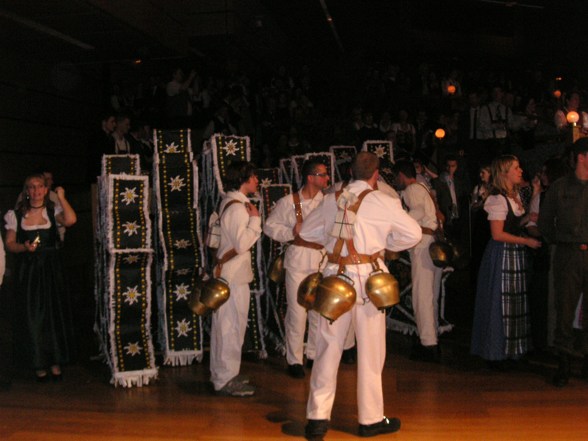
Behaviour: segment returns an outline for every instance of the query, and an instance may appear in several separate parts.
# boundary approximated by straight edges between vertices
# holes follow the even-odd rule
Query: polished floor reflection
[[[208,379],[207,361],[187,367],[161,368],[159,381],[142,388],[122,389],[109,386],[107,369],[97,361],[89,361],[65,368],[63,382],[38,385],[29,373],[14,373],[10,388],[0,391],[0,439],[14,441],[44,441],[115,440],[119,441],[172,440],[213,440],[218,441],[303,439],[305,405],[308,392],[308,378],[297,380],[286,375],[284,360],[278,356],[263,361],[245,360],[241,369],[259,389],[253,398],[220,398],[211,394]],[[490,371],[482,362],[469,356],[463,339],[456,330],[442,338],[443,355],[441,365],[410,361],[409,356],[411,342],[408,337],[393,333],[388,338],[389,353],[384,374],[386,413],[402,420],[401,432],[376,438],[395,440],[586,440],[588,435],[588,382],[573,377],[568,388],[556,389],[547,382],[555,366],[554,358],[547,354],[539,354],[507,372]],[[331,426],[325,440],[347,440],[357,438],[355,365],[342,364],[339,372],[338,389]]]

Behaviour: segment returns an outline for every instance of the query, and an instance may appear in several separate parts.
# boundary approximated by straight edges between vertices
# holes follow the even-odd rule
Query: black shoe
[[[588,380],[588,357],[587,355],[584,359],[584,360],[581,371],[581,378],[585,380]]]
[[[313,368],[314,360],[312,359],[307,359],[306,363],[306,367],[307,369],[311,369]]]
[[[373,424],[369,425],[359,425],[359,436],[364,437],[370,437],[382,434],[391,433],[397,432],[401,426],[401,421],[397,418],[393,418],[389,419],[384,416],[384,419],[378,423]]]
[[[305,373],[303,368],[301,364],[294,364],[292,365],[288,365],[287,371],[290,376],[294,378],[300,379],[305,377]]]
[[[328,430],[328,420],[325,419],[321,420],[317,420],[309,419],[305,428],[305,438],[308,440],[317,441],[322,440],[324,436]]]
[[[56,374],[52,373],[51,376],[52,381],[55,383],[57,383],[63,381],[63,377],[62,373]]]
[[[561,354],[560,356],[558,369],[552,380],[553,385],[560,388],[565,386],[568,384],[571,370],[570,358],[569,355]]]
[[[38,383],[47,383],[49,380],[49,375],[47,374],[43,375],[39,375],[37,374],[35,378]]]
[[[434,363],[440,363],[440,351],[438,345],[426,346],[419,344],[414,346],[412,350],[409,358],[414,361],[418,361]]]
[[[346,364],[351,364],[351,365],[356,363],[356,349],[357,348],[353,347],[352,348],[344,350],[342,354],[342,362]]]

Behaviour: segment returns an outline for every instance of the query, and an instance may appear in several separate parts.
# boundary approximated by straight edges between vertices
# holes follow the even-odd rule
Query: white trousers
[[[312,310],[307,313],[306,309],[298,304],[297,299],[298,288],[303,279],[311,273],[307,271],[303,272],[286,269],[285,283],[287,299],[287,310],[285,318],[286,348],[286,360],[289,365],[298,364],[303,364],[304,340],[307,318],[309,323],[306,352],[307,358],[314,359],[316,350],[315,345],[315,336],[317,331],[319,314]]]
[[[382,381],[382,374],[386,353],[386,340],[385,315],[370,303],[355,305],[352,310],[344,314],[331,324],[324,317],[319,317],[319,325],[316,341],[317,351],[310,379],[310,391],[307,407],[307,419],[330,419],[336,391],[338,369],[343,351],[350,327],[354,328],[357,341],[357,364],[358,374],[357,387],[358,419],[360,424],[371,424],[379,422],[384,418],[384,411]]]
[[[248,313],[250,302],[250,290],[248,284],[240,284],[236,285],[230,284],[230,295],[228,301],[212,314],[210,342],[210,359],[211,381],[216,391],[220,390],[233,378],[239,374],[241,360],[242,348],[247,325]]]
[[[438,325],[439,299],[442,273],[442,269],[434,265],[429,254],[429,244],[435,240],[432,235],[423,235],[423,238],[418,247],[413,248],[409,251],[411,262],[412,292],[412,303],[421,344],[425,346],[431,346],[438,344]]]

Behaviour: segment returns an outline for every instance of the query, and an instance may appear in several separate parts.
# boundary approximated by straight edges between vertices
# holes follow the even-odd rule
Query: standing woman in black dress
[[[76,214],[65,197],[64,189],[60,187],[55,188],[61,207],[54,205],[49,198],[49,190],[43,175],[35,174],[26,178],[22,196],[14,211],[9,211],[5,217],[7,231],[5,244],[8,251],[16,254],[15,283],[15,292],[19,315],[24,320],[14,328],[15,332],[20,332],[26,342],[19,351],[25,350],[32,363],[38,381],[47,381],[51,375],[55,381],[61,379],[61,365],[68,362],[70,357],[69,343],[71,332],[69,309],[66,305],[66,297],[64,277],[57,245],[59,238],[57,231],[57,224],[69,227],[77,222]]]

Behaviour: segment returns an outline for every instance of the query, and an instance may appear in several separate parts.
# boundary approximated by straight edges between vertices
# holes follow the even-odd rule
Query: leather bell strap
[[[321,250],[324,248],[321,244],[314,242],[307,241],[300,237],[301,236],[296,236],[292,242],[290,243],[293,245],[309,248],[316,250]]]
[[[421,227],[422,233],[422,234],[429,235],[435,235],[435,234],[437,230],[434,230],[430,228],[425,227]]]
[[[372,255],[360,254],[356,250],[352,239],[345,239],[339,238],[335,244],[332,253],[328,255],[328,259],[329,263],[339,263],[339,273],[344,273],[346,264],[347,265],[366,263],[372,263],[376,261],[380,254],[379,252]],[[358,201],[347,209],[357,214],[357,212],[364,198],[374,190],[368,189],[362,192],[358,197]],[[344,242],[347,246],[348,254],[347,256],[341,256],[341,253]],[[342,192],[341,190],[335,194],[337,200]]]
[[[215,258],[213,263],[214,269],[214,274],[215,278],[216,278],[220,277],[221,271],[224,264],[230,260],[238,255],[237,251],[233,248],[232,248],[226,252],[220,259]]]
[[[307,241],[303,239],[298,235],[290,243],[294,245],[317,250],[320,250],[324,248],[323,245],[313,242]],[[292,195],[293,197],[294,207],[297,223],[302,223],[303,221],[301,201],[299,192],[297,192]]]

